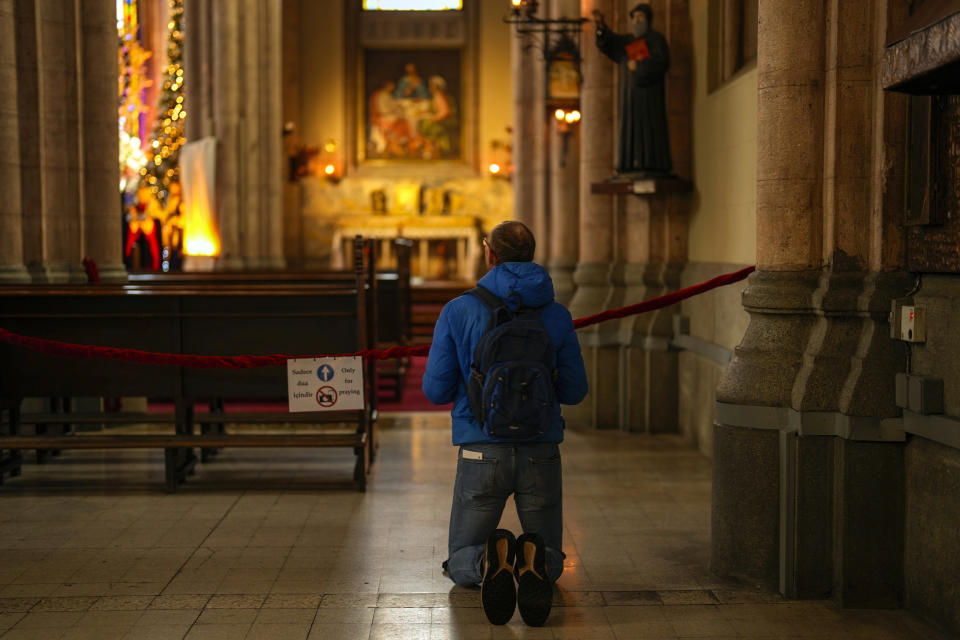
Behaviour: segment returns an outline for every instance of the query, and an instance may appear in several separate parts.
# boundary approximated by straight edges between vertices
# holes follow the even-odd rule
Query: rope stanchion
[[[718,287],[734,283],[744,279],[756,269],[753,265],[735,272],[721,275],[702,283],[695,285],[652,299],[617,309],[604,311],[600,313],[575,320],[574,325],[577,330],[598,323],[651,311],[666,307]]]
[[[237,369],[285,365],[287,360],[295,358],[321,358],[359,356],[369,360],[393,359],[409,356],[424,356],[429,354],[430,344],[413,347],[395,346],[384,349],[367,349],[356,352],[319,355],[315,354],[295,356],[281,354],[229,356],[160,353],[131,349],[76,344],[25,336],[0,328],[0,340],[11,344],[49,355],[90,359],[110,359],[136,363],[203,368],[220,368]],[[607,311],[575,320],[574,327],[578,329],[602,322],[638,314],[666,307],[701,293],[745,279],[756,268],[751,266],[732,273],[721,275],[702,283],[652,299],[617,309]]]

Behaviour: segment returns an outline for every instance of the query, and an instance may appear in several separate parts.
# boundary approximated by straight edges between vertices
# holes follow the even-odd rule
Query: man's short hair
[[[648,25],[652,25],[653,17],[653,13],[651,5],[646,3],[640,3],[635,6],[629,11],[628,16],[632,18],[633,14],[639,11],[644,13],[646,17],[646,21]]]
[[[535,240],[534,236],[528,227],[519,221],[506,221],[499,224],[491,231],[488,241],[491,249],[500,263],[509,262],[532,262],[535,251]]]

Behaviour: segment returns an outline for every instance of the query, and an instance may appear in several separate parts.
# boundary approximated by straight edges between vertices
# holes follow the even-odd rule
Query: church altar
[[[352,239],[357,235],[380,240],[380,262],[384,265],[393,265],[392,241],[397,238],[409,239],[415,243],[415,259],[411,265],[413,275],[425,278],[439,277],[430,270],[430,245],[450,241],[455,242],[455,263],[450,277],[465,280],[475,280],[480,255],[479,250],[480,224],[475,216],[450,216],[428,215],[419,216],[375,215],[349,215],[338,218],[332,238],[331,259],[333,269],[342,269],[349,263],[352,252]]]

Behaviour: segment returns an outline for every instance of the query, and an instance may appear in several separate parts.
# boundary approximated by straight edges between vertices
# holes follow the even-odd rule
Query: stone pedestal
[[[579,338],[588,376],[589,390],[585,399],[578,405],[563,408],[567,421],[577,425],[599,428],[614,428],[618,427],[617,404],[619,397],[619,345],[615,323],[602,323],[577,332]],[[588,264],[580,262],[574,273],[574,281],[577,288],[569,308],[574,318],[584,317],[610,307],[615,292],[611,280],[612,265],[607,262]]]
[[[673,307],[622,319],[619,324],[620,370],[623,383],[620,401],[619,428],[624,431],[648,433],[678,433],[678,352],[669,345],[673,331],[672,318],[679,308]],[[622,268],[626,304],[632,304],[676,289],[682,264],[628,263]]]
[[[573,296],[576,288],[573,277],[576,266],[576,258],[552,258],[547,261],[546,267],[554,284],[555,300],[561,304],[568,305]]]

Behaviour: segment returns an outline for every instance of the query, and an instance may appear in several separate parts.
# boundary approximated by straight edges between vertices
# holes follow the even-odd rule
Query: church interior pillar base
[[[905,487],[904,448],[903,443],[866,442],[838,439],[835,443],[835,478],[833,490],[834,516],[834,545],[833,598],[840,606],[864,608],[895,608],[902,606],[904,582],[904,505]]]
[[[576,260],[563,258],[552,258],[546,262],[546,267],[554,284],[555,300],[560,303],[566,305],[570,302],[573,297],[576,287],[573,276],[576,268]]]
[[[0,283],[5,284],[29,284],[31,280],[30,274],[23,265],[0,265]]]
[[[668,349],[666,345],[653,344],[646,346],[626,346],[621,349],[621,372],[622,386],[620,402],[619,428],[623,431],[647,433],[678,433],[678,427],[678,352]]]
[[[712,472],[711,541],[710,570],[719,575],[761,583],[771,589],[777,589],[779,568],[779,431],[775,429],[756,429],[714,424],[714,451]]]
[[[956,588],[960,567],[960,554],[943,554],[941,549],[957,549],[957,533],[960,529],[960,450],[914,435],[906,446],[906,511],[904,568],[905,576],[905,601],[908,609],[936,621],[960,637],[960,591]]]
[[[86,277],[82,270],[76,271],[66,264],[62,263],[46,263],[48,264],[31,265],[27,267],[29,273],[33,284],[64,284],[74,282],[86,282]]]
[[[592,374],[594,369],[593,365],[595,360],[595,350],[589,347],[581,346],[581,350],[588,378],[589,392],[582,402],[576,405],[565,405],[561,408],[566,425],[575,428],[595,428],[593,413],[593,391],[595,380]]]
[[[819,271],[786,272],[758,271],[751,275],[743,295],[744,308],[750,313],[750,321],[745,334],[720,382],[717,392],[717,401],[726,403],[780,407],[789,407],[795,380],[802,366],[804,352],[817,318],[813,311],[812,296],[818,285]]]
[[[581,405],[565,408],[565,415],[577,424],[593,428],[617,428],[617,410],[619,379],[619,348],[615,329],[599,324],[577,332],[587,371],[589,390]],[[611,281],[612,263],[579,263],[573,275],[576,290],[569,304],[570,311],[574,318],[588,316],[608,308],[615,299],[614,287]],[[615,327],[616,323],[604,323]]]
[[[800,436],[795,432],[780,431],[780,525],[779,554],[780,592],[786,597],[796,599],[829,599],[832,589],[832,497],[834,470],[833,457],[835,439],[830,437]]]
[[[580,404],[573,406],[563,406],[563,413],[566,423],[577,427],[603,429],[614,429],[618,427],[619,413],[618,407],[619,399],[619,347],[611,345],[605,346],[582,345],[582,352],[587,373],[589,389],[588,393]]]
[[[125,266],[121,263],[99,265],[98,263],[97,268],[101,282],[106,283],[123,283],[127,281],[128,277],[128,272]]]
[[[619,425],[619,395],[620,380],[617,374],[619,370],[620,350],[617,345],[592,347],[594,353],[592,370],[588,369],[590,392],[586,401],[592,406],[593,418],[593,427],[600,429],[616,429]]]

